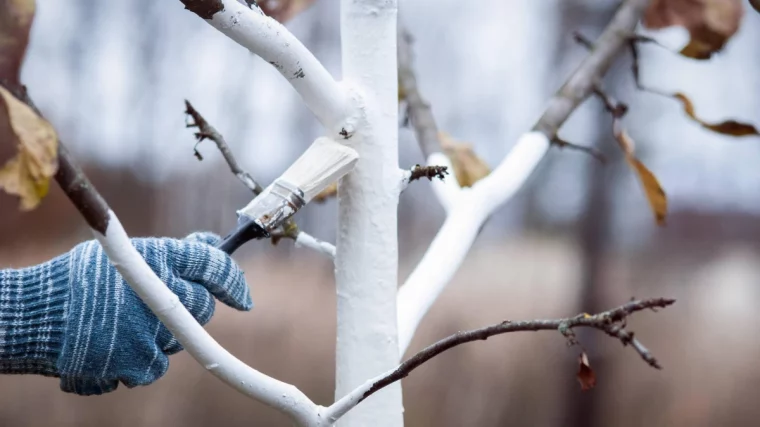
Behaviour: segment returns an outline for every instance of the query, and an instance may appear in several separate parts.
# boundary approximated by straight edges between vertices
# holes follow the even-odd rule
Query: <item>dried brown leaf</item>
[[[460,142],[455,140],[447,134],[443,132],[439,132],[439,141],[444,152],[451,162],[457,179],[461,187],[470,187],[490,173],[490,168],[482,159],[475,154],[471,144]]]
[[[716,52],[722,49],[731,36],[737,32],[744,12],[742,0],[652,0],[644,15],[643,22],[644,26],[653,29],[657,29],[672,26],[682,26],[688,30],[691,38],[689,44],[681,51],[682,55],[696,59],[708,59]]]
[[[584,391],[591,389],[596,386],[596,377],[594,372],[591,368],[589,362],[588,357],[585,352],[582,352],[579,357],[579,370],[576,376],[581,386],[581,389]]]
[[[23,60],[35,11],[35,0],[0,0],[0,82],[6,85],[15,86],[19,84],[19,75],[21,64]]]
[[[680,93],[676,93],[670,96],[682,103],[685,113],[693,120],[700,124],[705,128],[721,134],[736,136],[742,136],[759,135],[758,131],[753,125],[742,123],[732,120],[725,121],[715,124],[708,123],[696,116],[695,110],[693,104],[686,95]]]
[[[40,117],[28,106],[14,97],[9,91],[0,85],[0,141],[7,143],[13,142],[17,147],[18,151],[15,157],[5,163],[0,170],[0,188],[21,198],[21,210],[30,210],[36,207],[48,191],[50,178],[54,175],[57,169],[57,136],[53,128],[47,121]]]
[[[667,198],[665,193],[657,179],[654,175],[634,154],[635,143],[624,129],[614,135],[625,154],[626,160],[631,168],[635,171],[644,190],[651,209],[658,225],[664,225],[666,220],[667,212]]]
[[[631,167],[635,170],[644,189],[651,208],[655,216],[656,221],[658,225],[664,225],[667,214],[667,198],[665,193],[654,174],[647,168],[634,156],[627,156],[626,159]]]

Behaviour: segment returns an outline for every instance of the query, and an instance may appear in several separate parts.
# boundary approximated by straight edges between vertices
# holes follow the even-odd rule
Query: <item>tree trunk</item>
[[[396,309],[398,256],[397,237],[397,208],[401,176],[398,166],[397,80],[396,41],[397,3],[393,0],[341,0],[341,17],[343,78],[350,91],[350,101],[358,115],[349,119],[352,129],[345,129],[349,144],[359,151],[360,158],[355,168],[339,185],[339,225],[336,260],[337,317],[336,398],[340,398],[367,380],[395,367],[399,359],[397,339]],[[384,426],[395,427],[403,425],[403,412],[400,383],[396,383],[370,397],[340,420],[339,424],[347,426]]]

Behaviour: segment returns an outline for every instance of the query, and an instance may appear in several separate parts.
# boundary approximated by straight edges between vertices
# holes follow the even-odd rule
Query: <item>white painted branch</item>
[[[442,175],[437,175],[433,177],[430,177],[426,174],[435,172],[428,167],[434,166],[435,167],[441,166],[448,167],[447,171],[452,171],[449,161],[444,164],[430,165],[426,166],[416,165],[409,169],[400,169],[400,176],[401,174],[399,192],[402,193],[406,190],[413,181],[428,178],[428,182],[437,182],[444,185],[444,179],[452,180],[452,176],[444,174]],[[456,188],[458,191],[458,186]],[[424,174],[420,173],[424,172]]]
[[[339,135],[345,116],[346,97],[343,88],[305,46],[288,30],[280,23],[256,10],[252,10],[241,4],[236,0],[222,0],[224,10],[217,12],[207,22],[227,36],[274,66],[292,85],[301,96],[307,105],[332,135]]]
[[[103,247],[110,260],[131,287],[166,326],[190,355],[211,373],[241,393],[260,401],[290,416],[298,425],[318,427],[324,425],[321,416],[322,407],[316,405],[294,386],[272,378],[248,366],[219,345],[192,316],[176,296],[156,275],[133,246],[128,236],[113,211],[109,211],[109,221],[105,236],[94,230],[93,234]]]
[[[607,72],[616,57],[627,45],[629,35],[633,33],[650,0],[624,0],[595,44],[593,50],[558,91],[530,133],[524,134],[510,153],[490,175],[475,184],[470,192],[462,190],[459,197],[451,204],[452,208],[446,221],[421,261],[399,292],[399,305],[398,319],[400,333],[399,342],[401,353],[405,352],[420,321],[435,300],[445,287],[464,258],[474,239],[477,230],[493,211],[512,197],[534,170],[549,148],[550,140],[577,107],[588,97],[597,81]],[[459,244],[463,248],[449,248],[444,246]],[[468,219],[469,213],[477,216]]]
[[[460,187],[455,174],[453,166],[448,156],[440,152],[435,152],[428,156],[427,163],[429,165],[436,165],[447,166],[450,174],[443,180],[433,180],[431,184],[434,192],[442,206],[447,212],[451,210],[453,203],[460,191]]]
[[[341,24],[343,75],[347,84],[356,88],[350,102],[358,115],[351,120],[355,124],[352,136],[348,141],[361,155],[356,167],[339,183],[339,225],[336,260],[337,316],[336,399],[349,393],[367,380],[393,368],[399,360],[396,323],[396,306],[398,259],[397,230],[397,208],[401,175],[398,166],[398,86],[396,60],[396,33],[397,5],[395,0],[341,0]],[[345,415],[344,425],[368,427],[376,426],[393,427],[403,426],[403,410],[400,384],[393,384],[370,397],[358,407]]]
[[[550,145],[548,138],[540,132],[530,132],[522,135],[513,149],[493,172],[470,188],[463,188],[454,193],[450,187],[445,190],[445,197],[441,198],[443,206],[449,206],[447,218],[420,262],[398,292],[398,322],[400,355],[405,352],[421,320],[451,279],[465,258],[477,235],[480,228],[495,209],[508,201],[524,183],[540,162],[548,150]],[[434,159],[437,164],[441,159]]]
[[[295,240],[295,245],[298,247],[305,247],[314,250],[327,256],[334,260],[336,252],[335,246],[329,243],[316,238],[307,233],[300,231]]]
[[[322,415],[325,420],[334,422],[340,418],[363,401],[365,394],[379,381],[391,375],[397,368],[395,367],[387,371],[370,379],[365,381],[341,398],[337,400],[330,406],[323,410]]]
[[[476,193],[483,208],[489,215],[497,208],[512,198],[515,194],[524,184],[549,150],[550,142],[544,133],[533,131],[522,134],[514,147],[496,168],[487,176],[473,185],[472,190]]]

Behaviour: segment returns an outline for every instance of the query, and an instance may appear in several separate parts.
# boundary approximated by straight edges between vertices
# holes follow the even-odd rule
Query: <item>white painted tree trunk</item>
[[[341,0],[341,22],[343,78],[351,93],[351,102],[358,117],[352,117],[349,143],[360,153],[360,159],[355,168],[339,185],[339,228],[336,249],[337,325],[336,400],[372,378],[395,367],[399,359],[397,339],[396,310],[398,257],[397,242],[397,207],[402,175],[398,165],[398,120],[396,46],[397,2],[393,0]],[[396,383],[370,397],[339,421],[340,425],[356,427],[373,426],[394,427],[403,425],[403,410],[400,384]]]

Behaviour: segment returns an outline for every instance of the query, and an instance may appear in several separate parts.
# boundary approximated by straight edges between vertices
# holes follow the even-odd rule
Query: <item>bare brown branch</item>
[[[197,142],[194,148],[196,157],[200,160],[203,158],[197,150],[198,145],[205,139],[210,139],[215,143],[223,156],[233,174],[245,184],[256,196],[264,190],[253,178],[250,174],[242,169],[235,158],[223,136],[211,125],[205,119],[192,105],[188,100],[185,100],[186,108],[185,112],[193,121],[185,126],[190,128],[195,127],[199,129],[195,134]]]
[[[441,180],[445,180],[445,176],[449,174],[447,166],[439,166],[435,165],[427,166],[416,165],[411,168],[411,174],[409,178],[409,182],[411,182],[422,178],[426,178],[431,181],[433,178],[437,178]]]
[[[83,217],[91,228],[104,235],[108,226],[110,208],[102,197],[75,161],[62,142],[58,139],[58,168],[55,176],[55,180]],[[18,99],[26,103],[41,117],[44,117],[29,96],[25,86],[18,85],[13,87],[7,87]]]
[[[239,164],[224,138],[192,105],[188,100],[185,100],[186,108],[185,114],[188,114],[193,121],[187,124],[188,128],[196,127],[199,130],[195,134],[197,142],[194,148],[196,157],[202,160],[202,156],[197,152],[197,146],[205,139],[209,139],[213,141],[221,152],[231,171],[240,181],[256,195],[261,193],[263,189],[254,179],[251,174],[244,170]],[[283,238],[296,239],[300,231],[297,225],[292,218],[276,230],[270,233],[272,243],[276,244]]]
[[[426,158],[436,152],[442,152],[443,150],[438,139],[439,130],[429,103],[423,99],[419,91],[416,77],[413,67],[412,35],[403,26],[399,25],[397,52],[399,89],[399,96],[406,102],[407,116],[412,125],[421,150]]]
[[[608,70],[616,57],[628,44],[629,37],[634,31],[649,2],[648,0],[626,0],[621,5],[608,25],[594,44],[594,49],[556,94],[542,116],[534,126],[532,130],[542,132],[550,140],[554,140],[559,129],[574,111],[592,92],[597,83]]]
[[[393,371],[383,378],[375,382],[369,390],[364,393],[363,399],[371,395],[386,386],[407,377],[413,370],[434,357],[458,345],[480,340],[485,340],[493,336],[512,332],[554,330],[559,332],[565,337],[575,340],[572,330],[579,327],[593,328],[603,332],[612,337],[617,339],[625,346],[630,345],[646,363],[657,369],[661,369],[660,365],[648,349],[635,339],[633,333],[625,329],[626,319],[634,313],[645,310],[660,308],[664,308],[674,303],[675,299],[658,298],[643,300],[634,300],[610,310],[594,315],[582,314],[572,317],[561,319],[555,319],[520,321],[504,321],[498,324],[478,329],[460,332],[432,344],[401,364]]]

